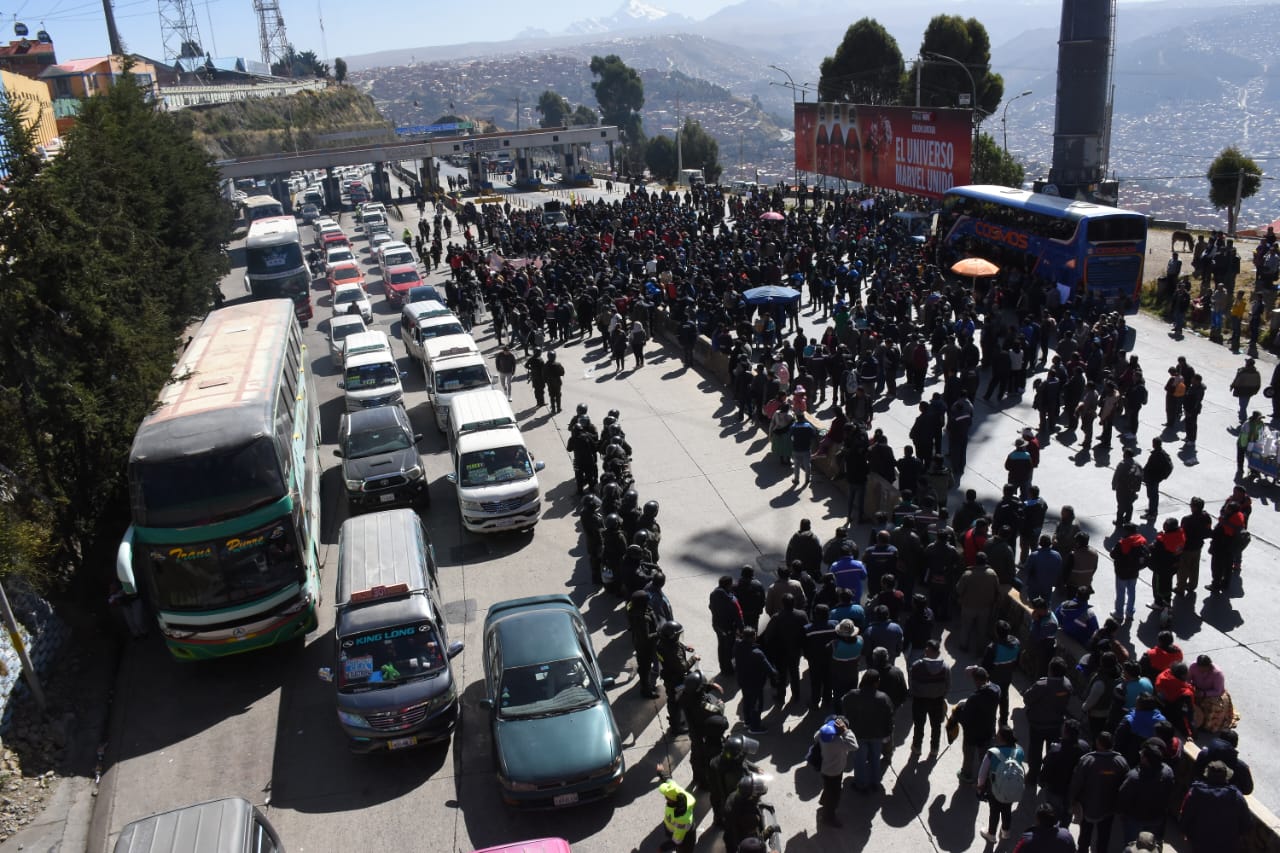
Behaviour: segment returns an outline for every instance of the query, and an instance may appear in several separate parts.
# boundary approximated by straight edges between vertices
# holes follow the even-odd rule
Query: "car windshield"
[[[412,447],[412,438],[399,424],[354,431],[348,435],[344,454],[346,458],[353,459],[394,452]]]
[[[399,250],[394,252],[385,252],[383,261],[385,266],[390,267],[405,264],[409,264],[414,262],[412,255],[406,251]]]
[[[337,264],[346,261],[354,261],[354,254],[349,250],[344,248],[337,250],[333,250],[328,253],[328,263],[333,264]]]
[[[407,284],[419,281],[419,275],[414,271],[404,271],[390,274],[388,281],[392,284]]]
[[[334,304],[337,305],[352,303],[358,301],[362,295],[359,289],[354,287],[340,290],[334,295]]]
[[[363,323],[344,323],[331,326],[331,338],[335,344],[339,343],[352,334],[365,330]]]
[[[421,335],[424,340],[427,340],[447,335],[464,334],[465,331],[459,322],[453,322],[451,323],[441,323],[425,327],[421,329]]]
[[[421,676],[437,674],[445,669],[446,657],[435,628],[429,621],[354,635],[341,639],[338,672],[340,690],[358,692],[401,683]]]
[[[373,364],[351,367],[346,370],[344,387],[348,390],[362,390],[398,384],[399,374],[395,365],[389,362],[378,362]]]
[[[459,462],[461,474],[461,485],[466,486],[481,486],[527,479],[533,476],[533,466],[527,450],[522,444],[470,452],[462,455]]]
[[[508,719],[557,715],[589,707],[597,703],[601,698],[598,686],[583,658],[571,658],[544,664],[538,664],[507,669],[502,674],[497,705],[500,717]]]
[[[476,364],[441,370],[436,375],[436,390],[443,392],[455,392],[490,385],[490,379],[484,364]]]

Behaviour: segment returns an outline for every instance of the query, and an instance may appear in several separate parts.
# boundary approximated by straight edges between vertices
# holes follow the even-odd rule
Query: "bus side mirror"
[[[446,481],[452,484],[457,484],[457,476],[455,472],[451,472],[445,475]]]
[[[331,667],[320,667],[317,674],[320,680],[327,683],[333,683],[333,673]]]

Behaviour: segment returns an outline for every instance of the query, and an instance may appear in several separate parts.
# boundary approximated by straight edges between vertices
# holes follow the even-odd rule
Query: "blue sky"
[[[556,0],[552,3],[531,3],[526,0],[489,0],[477,6],[449,0],[378,0],[362,3],[334,0],[279,0],[290,41],[300,50],[311,49],[328,58],[424,45],[504,40],[531,26],[554,32],[581,18],[611,15],[623,0]],[[28,26],[33,36],[42,23],[52,36],[59,60],[99,56],[109,52],[101,0],[11,0],[0,6],[5,41],[12,38],[14,16]],[[198,24],[206,51],[219,56],[240,55],[259,57],[256,17],[252,0],[193,0]],[[128,50],[163,59],[157,0],[114,0],[117,26]],[[701,19],[736,0],[645,0],[652,5]],[[324,39],[318,22],[323,15]]]

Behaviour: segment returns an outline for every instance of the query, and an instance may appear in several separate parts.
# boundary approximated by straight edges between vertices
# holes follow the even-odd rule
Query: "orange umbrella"
[[[959,275],[976,278],[996,275],[1000,270],[995,264],[983,258],[971,257],[960,260],[951,266],[951,271]]]

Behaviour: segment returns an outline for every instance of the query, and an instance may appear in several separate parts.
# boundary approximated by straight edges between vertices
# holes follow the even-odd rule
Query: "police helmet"
[[[738,792],[743,796],[754,798],[759,798],[767,793],[767,784],[765,778],[762,774],[755,773],[751,773],[743,776],[738,783]]]
[[[625,457],[625,451],[619,442],[615,441],[612,441],[607,447],[605,453],[605,458],[611,460]]]
[[[607,412],[608,417],[614,418],[616,420],[620,419],[620,413],[618,409],[612,409]]]
[[[607,417],[603,419],[602,424],[604,429],[609,429],[616,424],[616,419],[611,416],[607,416]]]
[[[615,513],[610,513],[605,517],[604,521],[606,529],[611,530],[616,530],[620,528],[622,521],[621,517]]]
[[[638,529],[633,536],[633,543],[643,548],[647,548],[649,545],[652,537],[650,532],[646,529]]]
[[[576,414],[579,416],[583,416],[587,415],[588,411],[588,405],[584,403],[579,403],[576,408]]]
[[[637,560],[642,560],[645,554],[642,546],[638,544],[629,544],[626,549],[625,556]]]
[[[623,507],[628,509],[633,508],[638,504],[638,493],[633,487],[632,489],[628,489],[622,494],[621,501]]]
[[[658,632],[660,637],[664,639],[671,640],[677,639],[683,632],[683,626],[674,620],[668,620],[660,626]]]
[[[687,691],[695,691],[701,689],[706,683],[705,677],[699,670],[695,670],[688,673],[685,677],[683,683],[683,689]]]
[[[733,735],[725,740],[722,754],[726,758],[732,760],[742,760],[746,755],[746,751],[745,738],[741,735]]]
[[[601,492],[603,497],[606,502],[610,501],[616,503],[622,499],[623,491],[621,485],[616,482],[609,481],[602,484]]]
[[[655,500],[650,500],[643,506],[643,513],[646,518],[654,518],[657,516],[659,508],[659,503]]]
[[[600,509],[603,504],[601,498],[593,493],[589,493],[584,498],[582,502],[583,511],[588,512],[592,512]]]

